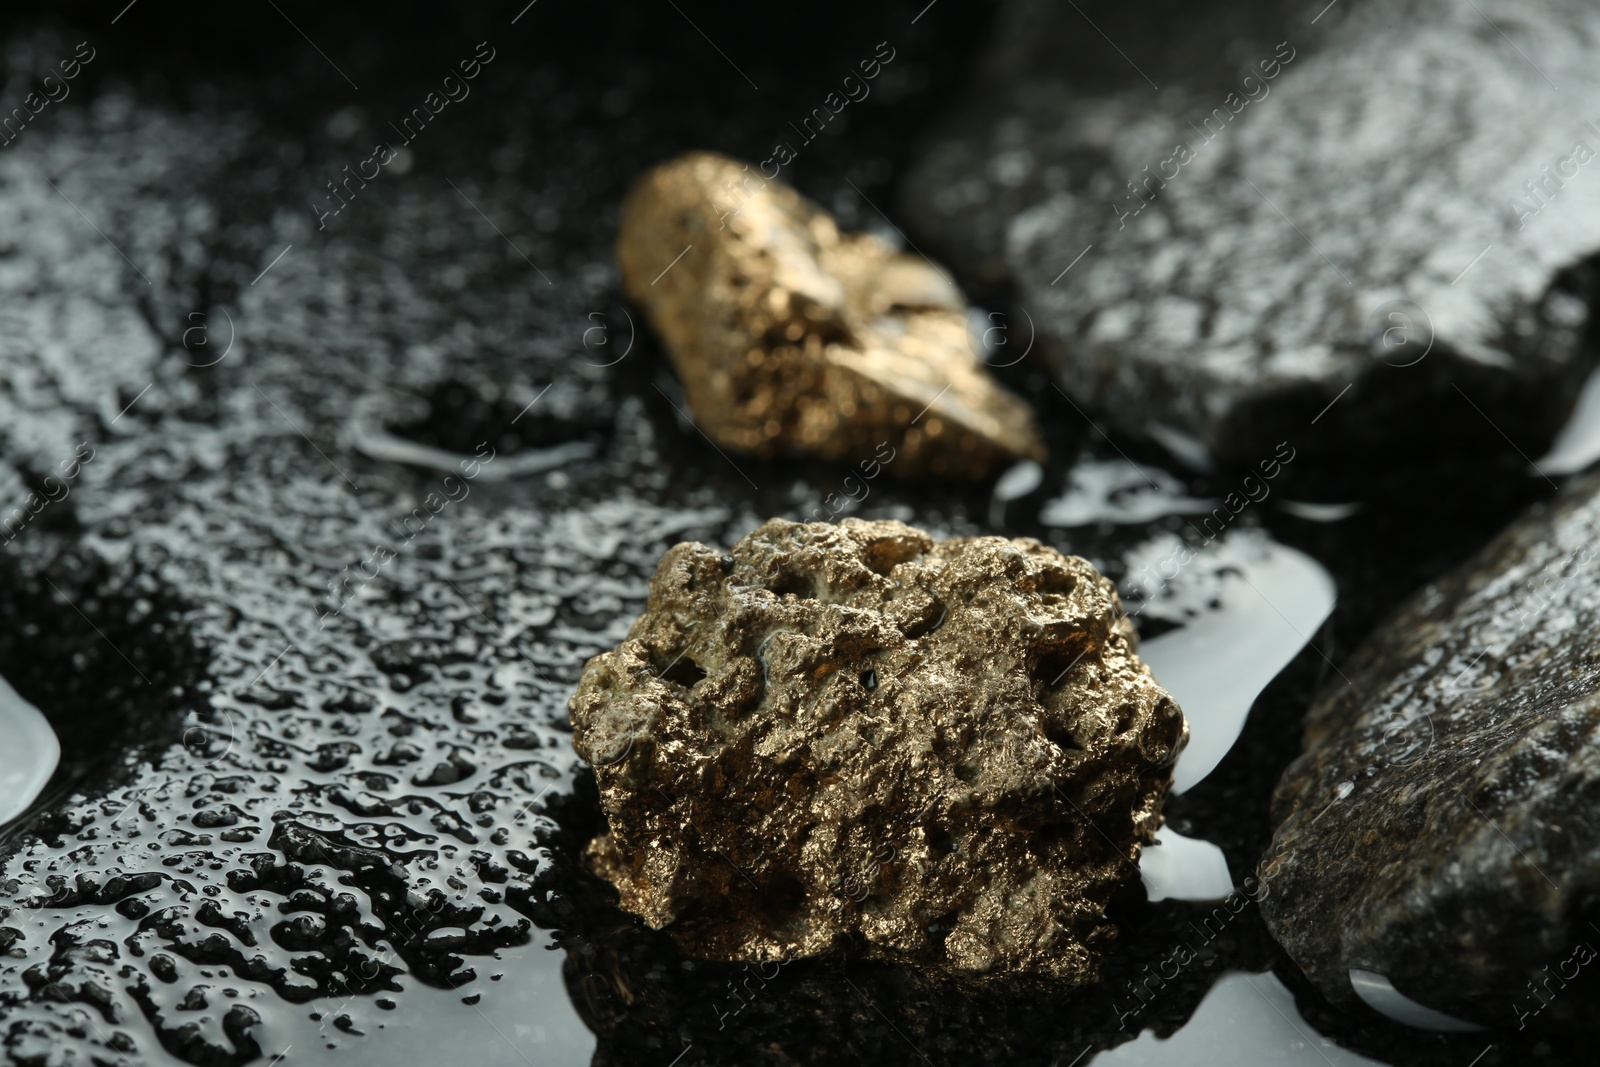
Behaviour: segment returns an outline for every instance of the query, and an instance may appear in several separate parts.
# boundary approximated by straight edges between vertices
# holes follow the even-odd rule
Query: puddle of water
[[[1217,502],[1188,496],[1184,484],[1166,471],[1125,460],[1079,462],[1068,473],[1068,487],[1062,495],[1044,502],[1038,520],[1048,526],[1072,527],[1101,522],[1128,524],[1145,522],[1168,515],[1201,513],[1211,510]]]
[[[1092,1058],[1098,1067],[1234,1067],[1242,1063],[1296,1067],[1379,1067],[1378,1062],[1345,1050],[1318,1033],[1300,1016],[1291,993],[1274,975],[1234,973],[1222,977],[1204,998],[1191,1020],[1167,1040],[1147,1031],[1131,1042]]]
[[[1281,500],[1278,505],[1282,510],[1291,515],[1312,521],[1327,523],[1340,521],[1357,513],[1365,506],[1363,502],[1333,503],[1318,503],[1287,500]]]
[[[1020,498],[1032,492],[1041,484],[1043,477],[1043,469],[1040,464],[1031,460],[1023,460],[1008,468],[996,481],[992,491],[993,499],[1004,502]]]
[[[1465,1032],[1482,1031],[1486,1027],[1460,1020],[1414,1001],[1398,991],[1386,977],[1378,973],[1359,969],[1350,969],[1349,978],[1353,989],[1366,1004],[1389,1018],[1415,1028],[1451,1032]]]
[[[1198,472],[1210,472],[1214,466],[1214,460],[1205,444],[1198,439],[1160,422],[1150,422],[1145,428],[1147,435],[1161,445],[1175,458],[1185,466]]]
[[[422,467],[448,473],[457,473],[463,463],[482,459],[406,440],[366,423],[353,423],[349,432],[354,447],[371,458],[406,465]],[[513,478],[552,470],[576,461],[592,458],[596,451],[595,444],[580,441],[564,443],[546,448],[524,450],[513,456],[498,459],[493,465],[483,465],[478,476],[487,481]]]
[[[1141,849],[1140,873],[1151,902],[1167,899],[1194,901],[1216,900],[1227,897],[1235,888],[1222,850],[1210,842],[1181,835],[1164,825],[1155,835],[1155,845]]]
[[[1132,586],[1141,597],[1137,611],[1182,624],[1180,628],[1143,642],[1140,653],[1159,681],[1179,703],[1189,721],[1191,738],[1175,769],[1173,793],[1181,793],[1199,782],[1218,765],[1237,740],[1257,695],[1302,648],[1332,610],[1335,594],[1332,576],[1314,560],[1255,531],[1234,532],[1192,554],[1176,535],[1167,534],[1138,546],[1127,557]],[[1222,851],[1210,842],[1185,837],[1165,826],[1157,834],[1158,845],[1141,851],[1140,869],[1150,901],[1223,899],[1235,889]]]
[[[1005,507],[1007,503],[1032,493],[1042,482],[1044,473],[1041,465],[1031,460],[1023,460],[1006,470],[996,481],[992,490],[989,517],[990,525],[997,528],[1004,526]]]
[[[5,741],[0,747],[0,827],[24,812],[48,782],[59,761],[60,749],[58,739],[42,713],[18,694],[4,678],[0,678],[0,737]]]
[[[398,980],[407,987],[402,1009],[382,1015],[382,1027],[355,1038],[339,1033],[329,1022],[321,1034],[339,1046],[329,1050],[326,1041],[295,1040],[282,1062],[328,1062],[344,1067],[391,1067],[393,1063],[470,1064],[474,1067],[558,1067],[590,1064],[597,1041],[577,1015],[561,977],[565,952],[549,948],[549,933],[535,929],[536,943],[504,953],[502,961],[472,959],[479,972],[504,977],[471,985],[471,993],[481,994],[474,1025],[444,1028],[436,1020],[458,1017],[461,993],[424,986],[407,976]],[[283,1050],[263,1043],[268,1058]]]
[[[1310,557],[1254,531],[1238,531],[1193,551],[1174,534],[1165,534],[1139,546],[1127,556],[1129,580],[1139,600],[1135,612],[1184,624],[1179,628],[1141,643],[1141,655],[1161,684],[1179,702],[1189,722],[1192,736],[1175,769],[1173,793],[1183,793],[1213,771],[1236,741],[1257,695],[1309,641],[1333,609],[1336,588],[1329,572]]]
[[[1550,475],[1572,474],[1583,470],[1600,457],[1600,369],[1592,373],[1580,390],[1573,412],[1553,443],[1549,452],[1533,462],[1534,472]]]

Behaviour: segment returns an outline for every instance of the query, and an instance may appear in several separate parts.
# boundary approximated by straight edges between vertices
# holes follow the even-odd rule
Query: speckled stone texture
[[[1036,324],[1065,390],[1135,434],[1176,431],[1227,458],[1250,463],[1328,408],[1307,448],[1335,456],[1382,448],[1481,450],[1494,425],[1534,455],[1558,428],[1594,355],[1581,345],[1595,288],[1589,258],[1600,251],[1600,188],[1591,159],[1600,149],[1599,114],[1563,104],[1600,95],[1600,10],[1569,0],[1415,0],[1384,4],[1347,0],[1320,13],[1299,2],[1117,4],[1014,0],[1006,6],[972,101],[931,141],[901,189],[913,239],[978,280],[1007,287]]]
[[[638,181],[623,207],[617,250],[623,285],[665,342],[700,428],[726,447],[765,456],[797,451],[843,462],[866,460],[887,443],[895,456],[888,469],[901,478],[944,474],[977,479],[1018,458],[1045,459],[1044,446],[1028,405],[999,386],[979,364],[965,318],[966,302],[947,275],[918,254],[896,251],[877,235],[841,233],[832,217],[779,180],[766,181],[755,168],[712,153],[690,153],[651,171]]]
[[[1027,972],[1090,983],[1116,931],[1105,908],[1136,881],[1139,850],[1156,831],[1174,760],[1188,736],[1182,713],[1136,656],[1136,639],[1112,584],[1087,563],[1027,539],[973,538],[941,541],[899,522],[847,520],[837,526],[770,520],[723,554],[702,544],[679,544],[666,555],[652,580],[649,605],[620,648],[591,660],[571,704],[576,750],[594,765],[611,831],[590,846],[591,863],[620,890],[622,907],[671,932],[690,954],[718,960],[767,960],[838,954],[911,962],[972,974]]]
[[[1520,520],[1467,565],[1422,590],[1365,643],[1308,713],[1304,753],[1286,771],[1274,800],[1277,829],[1261,870],[1273,893],[1261,904],[1270,928],[1305,972],[1334,1002],[1353,1002],[1348,969],[1376,970],[1414,1000],[1499,1028],[1522,1029],[1524,1012],[1542,1023],[1591,1024],[1595,974],[1572,960],[1576,945],[1600,943],[1600,825],[1594,816],[1600,791],[1600,570],[1600,475],[1591,475]]]

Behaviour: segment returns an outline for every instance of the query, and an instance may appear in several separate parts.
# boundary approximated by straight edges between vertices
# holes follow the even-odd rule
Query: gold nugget
[[[904,478],[942,474],[979,479],[1020,458],[1044,459],[1046,451],[1028,405],[995,383],[973,354],[962,295],[946,274],[918,255],[899,253],[874,235],[841,234],[831,216],[787,186],[721,155],[693,152],[645,174],[623,203],[618,248],[623,287],[661,336],[701,429],[720,445],[767,457],[794,450],[845,463],[867,458],[886,440],[896,451],[890,470]]]
[[[620,647],[590,660],[570,704],[574,748],[594,766],[609,831],[588,846],[590,867],[619,890],[621,906],[671,935],[692,955],[723,961],[771,961],[801,956],[848,955],[916,964],[947,973],[1044,975],[1081,985],[1096,980],[1102,955],[1117,934],[1107,906],[1138,884],[1138,856],[1154,834],[1187,726],[1180,710],[1137,656],[1135,635],[1111,582],[1086,562],[1025,538],[983,537],[940,541],[899,522],[848,519],[838,525],[770,520],[723,554],[700,543],[669,549],[652,581],[647,608]]]

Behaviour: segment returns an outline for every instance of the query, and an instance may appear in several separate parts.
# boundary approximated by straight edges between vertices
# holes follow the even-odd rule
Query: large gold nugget
[[[1080,984],[1095,981],[1099,957],[1117,932],[1105,912],[1115,897],[1137,887],[1140,846],[1151,841],[1187,729],[1183,715],[1136,655],[1136,637],[1111,582],[1084,561],[1025,538],[934,539],[903,523],[849,519],[838,525],[769,520],[723,555],[700,543],[669,549],[651,583],[647,608],[619,649],[592,658],[570,703],[574,748],[594,767],[610,832],[588,846],[589,864],[619,890],[622,907],[672,935],[692,955],[725,962],[837,954],[913,963],[948,972],[1046,975]]]
[[[1043,459],[1046,452],[1028,405],[996,384],[974,358],[961,294],[946,275],[919,256],[900,254],[875,236],[841,234],[831,216],[787,186],[723,156],[693,152],[645,174],[623,204],[618,249],[624,291],[644,311],[667,347],[700,428],[721,445],[766,457],[793,450],[845,463],[869,458],[886,439],[896,450],[890,469],[904,478],[944,474],[978,479],[1019,458]]]

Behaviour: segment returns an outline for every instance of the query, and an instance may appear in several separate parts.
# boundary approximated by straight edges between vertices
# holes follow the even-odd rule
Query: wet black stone
[[[1590,475],[1515,524],[1468,564],[1422,589],[1350,659],[1307,714],[1305,752],[1286,772],[1273,804],[1277,830],[1261,870],[1276,892],[1263,904],[1270,926],[1300,967],[1336,1003],[1354,1003],[1347,972],[1353,968],[1378,972],[1415,1001],[1500,1029],[1591,1025],[1589,1010],[1600,976],[1585,965],[1600,955],[1600,882],[1590,859],[1600,846],[1593,805],[1600,679],[1593,635],[1600,626],[1600,592],[1594,563],[1600,523],[1600,476]]]
[[[1573,103],[1595,89],[1597,14],[1587,7],[1542,0],[1492,18],[1471,0],[1339,3],[1320,13],[1286,0],[1196,5],[1174,0],[1142,5],[1015,0],[1005,5],[973,95],[930,143],[901,190],[914,239],[974,282],[1011,295],[1010,340],[1034,339],[1058,364],[1060,387],[1128,432],[1177,432],[1236,462],[1254,462],[1287,437],[1308,454],[1474,452],[1508,437],[1535,456],[1558,428],[1595,356],[1587,340],[1600,246],[1600,183],[1585,182],[1574,144],[1600,151],[1600,141]]]

